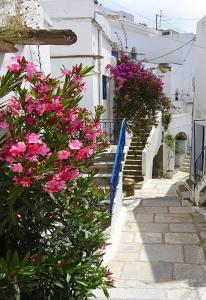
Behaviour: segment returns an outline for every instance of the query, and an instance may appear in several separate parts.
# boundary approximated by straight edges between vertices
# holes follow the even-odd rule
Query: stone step
[[[134,169],[130,170],[132,169],[127,170],[129,169],[124,170],[126,169],[124,169],[123,173],[125,174],[123,175],[133,175],[142,176],[142,172],[141,168],[140,170]]]
[[[190,167],[185,167],[181,166],[180,169],[180,171],[184,172],[188,172],[189,173],[190,171]]]
[[[136,160],[134,161],[141,160],[142,162],[142,154],[137,154],[139,155],[135,154],[137,155],[131,154],[127,154],[127,160],[125,161],[134,160],[132,161]]]
[[[130,178],[135,180],[135,182],[140,182],[144,180],[143,176],[139,175],[128,175],[124,174],[124,180],[126,178]]]
[[[134,154],[141,155],[142,154],[142,150],[134,149],[136,150],[130,150],[129,148],[128,155],[136,155]]]
[[[126,164],[124,167],[124,171],[127,170],[135,170],[142,171],[142,164],[136,165],[132,165]]]
[[[144,145],[144,142],[137,138],[133,138],[131,142],[132,143],[142,145]]]
[[[128,159],[127,157],[126,161],[126,165],[142,165],[142,160],[140,159]]]
[[[96,169],[98,172],[99,173],[112,173],[113,166],[113,162],[95,162],[93,166],[91,167],[90,168],[90,169],[95,171]]]
[[[137,183],[135,183],[135,189],[139,190],[142,189],[144,182],[145,181],[141,181]]]
[[[190,167],[191,163],[190,165],[190,161],[189,163],[185,162],[183,162],[181,166],[182,167]]]
[[[144,145],[142,145],[136,144],[136,145],[132,143],[129,148],[129,149],[133,150],[134,149],[143,150],[144,149]]]
[[[100,187],[108,187],[110,186],[110,182],[111,174],[106,174],[108,173],[104,174],[102,173],[100,174],[101,173],[97,174],[94,177],[93,182]]]

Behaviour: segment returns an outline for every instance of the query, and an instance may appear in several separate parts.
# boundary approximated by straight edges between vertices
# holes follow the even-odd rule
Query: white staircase
[[[192,154],[188,153],[185,158],[180,168],[180,171],[190,173],[191,159],[191,155]]]

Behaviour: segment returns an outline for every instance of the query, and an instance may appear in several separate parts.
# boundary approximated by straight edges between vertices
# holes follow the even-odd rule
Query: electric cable
[[[168,56],[168,55],[173,53],[183,48],[187,45],[193,41],[195,40],[193,39],[189,41],[183,45],[173,50],[158,57],[153,58],[148,60],[148,62],[150,62],[154,60],[156,60],[163,57]]]

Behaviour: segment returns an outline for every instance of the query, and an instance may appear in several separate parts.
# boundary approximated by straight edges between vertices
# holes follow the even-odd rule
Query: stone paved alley
[[[206,237],[206,223],[204,217],[195,211],[195,210],[188,201],[181,202],[176,195],[176,182],[184,177],[186,173],[178,172],[172,180],[164,179],[153,179],[139,192],[126,208],[127,212],[126,221],[124,225],[117,253],[109,264],[115,280],[115,288],[110,290],[110,299],[118,300],[122,299],[127,300],[144,300],[148,299],[153,300],[206,300],[206,267],[204,253],[204,245]],[[101,293],[97,292],[97,299],[105,299]]]

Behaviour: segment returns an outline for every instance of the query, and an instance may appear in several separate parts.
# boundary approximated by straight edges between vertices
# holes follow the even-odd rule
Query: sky
[[[99,2],[106,7],[116,10],[124,10],[135,15],[135,21],[139,23],[139,22],[144,23],[151,27],[155,27],[156,14],[160,14],[160,10],[162,10],[163,17],[162,20],[162,25],[161,29],[166,29],[170,28],[180,32],[196,32],[196,25],[199,19],[205,15],[206,15],[206,0],[99,0]]]

